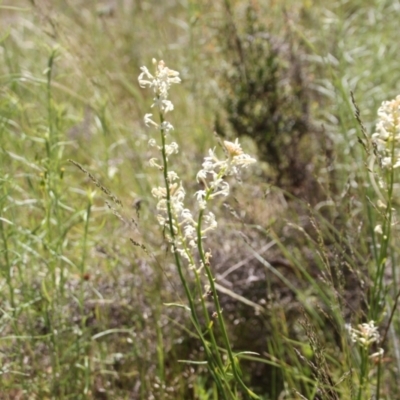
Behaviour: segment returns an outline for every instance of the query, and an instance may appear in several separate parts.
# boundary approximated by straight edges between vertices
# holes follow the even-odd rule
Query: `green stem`
[[[363,400],[364,385],[368,370],[368,357],[367,352],[365,348],[362,348],[360,373],[360,378],[359,389],[358,393],[357,400]]]
[[[375,398],[378,400],[380,399],[380,395],[381,379],[381,366],[382,358],[380,354],[379,357],[377,372],[377,378],[376,393]]]
[[[382,238],[378,261],[377,270],[374,281],[372,301],[372,308],[371,319],[377,321],[379,316],[379,312],[383,308],[380,306],[383,289],[385,267],[391,235],[392,213],[393,196],[394,176],[394,169],[392,166],[390,170],[386,175],[386,182],[388,183],[387,200],[387,206],[386,206],[384,218],[382,226]],[[394,143],[392,144],[391,155],[393,161],[394,159]]]
[[[91,214],[92,204],[92,200],[91,196],[90,196],[86,211],[84,231],[82,242],[82,253],[81,260],[79,268],[80,278],[80,296],[79,303],[81,315],[81,328],[84,332],[86,321],[85,319],[84,300],[85,278],[86,268],[85,264],[87,255],[87,241],[89,229],[89,223]]]
[[[7,285],[9,290],[10,298],[10,302],[12,309],[12,314],[14,318],[16,314],[16,310],[14,296],[14,289],[12,279],[12,267],[9,256],[8,240],[4,227],[4,222],[0,220],[0,228],[4,249],[3,251],[6,271],[5,272]]]
[[[188,300],[192,321],[206,353],[209,369],[221,393],[225,396],[224,386],[217,372],[218,361],[216,362],[213,355],[210,351],[207,341],[205,339],[200,327],[200,323],[195,308],[195,303],[190,291],[184,275],[179,255],[175,243],[176,237],[173,224],[173,216],[171,202],[171,193],[168,176],[168,162],[165,147],[165,134],[163,129],[160,129],[162,147],[161,150],[163,161],[163,173],[166,190],[167,211],[168,219],[168,226],[171,237],[174,257],[180,279],[184,288],[185,294]],[[164,121],[164,117],[161,111],[159,115],[161,124],[162,125]]]
[[[198,251],[209,282],[217,315],[218,320],[222,334],[224,343],[227,351],[232,370],[235,380],[248,396],[254,398],[258,398],[243,382],[237,369],[234,355],[231,346],[225,324],[222,314],[222,310],[220,304],[213,276],[208,262],[206,259],[203,247],[202,236],[202,222],[204,213],[204,209],[202,209],[199,214],[197,228],[197,239]],[[212,187],[207,189],[204,201],[207,203],[211,196],[214,190]],[[218,180],[220,177],[224,176],[229,167],[220,170],[216,179]]]

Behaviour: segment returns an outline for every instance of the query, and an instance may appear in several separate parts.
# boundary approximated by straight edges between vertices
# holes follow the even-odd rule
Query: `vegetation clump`
[[[398,3],[377,0],[361,7],[358,0],[319,2],[285,0],[281,2],[233,1],[213,2],[139,1],[52,1],[4,0],[0,5],[0,21],[4,29],[0,47],[0,399],[269,399],[400,399],[398,233],[400,87],[395,72],[398,62]]]

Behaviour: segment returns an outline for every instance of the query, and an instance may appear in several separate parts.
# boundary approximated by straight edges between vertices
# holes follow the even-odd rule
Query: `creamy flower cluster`
[[[396,98],[390,101],[384,101],[378,111],[378,115],[379,119],[376,127],[376,131],[372,136],[372,140],[375,146],[377,155],[380,161],[381,166],[388,169],[400,167],[400,94]]]
[[[352,341],[359,344],[365,348],[369,348],[371,344],[379,342],[380,336],[378,329],[375,325],[374,321],[369,321],[371,322],[360,324],[356,327],[359,329],[352,328],[349,324],[348,329]]]
[[[215,215],[211,212],[206,213],[202,212],[200,222],[195,220],[190,210],[184,207],[184,202],[186,194],[181,181],[176,172],[168,170],[168,165],[163,165],[163,162],[156,158],[150,159],[150,165],[166,172],[166,181],[167,187],[157,187],[152,190],[152,195],[158,200],[157,207],[158,214],[157,218],[160,224],[173,232],[166,235],[172,245],[172,249],[177,252],[188,261],[190,265],[194,266],[193,249],[197,247],[198,240],[202,240],[208,232],[218,227]],[[235,142],[224,141],[226,157],[221,160],[216,157],[215,150],[210,150],[202,165],[202,169],[197,173],[197,181],[202,183],[204,188],[195,194],[201,210],[205,210],[208,200],[220,195],[225,196],[229,195],[229,184],[225,181],[225,177],[231,175],[238,175],[240,170],[257,161],[244,153],[237,139]],[[163,61],[152,60],[155,67],[155,74],[151,74],[146,67],[142,67],[138,80],[142,88],[151,88],[155,95],[152,106],[158,108],[160,115],[160,123],[155,122],[152,118],[152,114],[145,114],[144,121],[147,126],[151,126],[160,131],[163,138],[163,143],[160,147],[152,137],[149,141],[149,145],[158,149],[168,162],[168,156],[178,153],[179,149],[175,142],[166,143],[167,135],[174,127],[165,118],[165,114],[175,109],[172,103],[168,98],[168,93],[172,84],[180,83],[179,73],[168,68]],[[198,227],[201,222],[201,231]]]
[[[197,181],[203,183],[205,189],[196,192],[196,197],[202,210],[206,208],[207,201],[217,196],[227,196],[229,193],[229,184],[226,182],[225,177],[230,175],[234,175],[238,176],[241,168],[245,168],[251,164],[256,163],[255,159],[244,153],[237,138],[235,142],[224,141],[224,145],[226,152],[226,156],[224,160],[219,160],[215,153],[215,149],[210,149],[209,154],[203,161],[202,168],[197,175]]]
[[[153,76],[145,66],[141,67],[141,73],[138,78],[140,87],[145,88],[147,87],[152,88],[155,95],[154,102],[152,107],[157,106],[164,114],[174,109],[172,102],[168,100],[168,92],[172,84],[176,84],[180,83],[179,72],[169,69],[162,60],[158,62],[153,58],[153,64],[157,67],[154,75]]]

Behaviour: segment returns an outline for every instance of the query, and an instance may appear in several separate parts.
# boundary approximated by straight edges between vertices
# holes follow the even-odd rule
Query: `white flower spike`
[[[396,98],[390,101],[384,101],[378,111],[378,116],[379,118],[376,127],[376,131],[372,136],[372,140],[379,158],[380,164],[384,169],[394,169],[400,167],[400,94]]]

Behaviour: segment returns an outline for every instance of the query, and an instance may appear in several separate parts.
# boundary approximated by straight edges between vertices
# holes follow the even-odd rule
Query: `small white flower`
[[[145,66],[144,68],[144,66],[140,68],[142,72],[139,76],[138,78],[139,84],[141,88],[151,87],[153,84],[155,78],[154,77]]]
[[[177,143],[173,142],[171,144],[167,145],[165,145],[165,151],[167,156],[174,154],[177,154],[179,151],[179,147]]]
[[[160,126],[160,129],[166,134],[170,131],[174,129],[173,125],[169,122],[168,121],[164,121]]]
[[[244,168],[245,168],[252,164],[256,162],[256,159],[255,159],[250,156],[246,154],[242,154],[240,155],[234,156],[232,160],[234,165],[243,167]]]
[[[151,158],[149,161],[150,166],[153,167],[160,169],[164,168],[159,164],[159,163],[158,159],[154,158]]]
[[[182,256],[182,258],[186,259],[189,263],[190,262],[190,258],[189,255],[185,249],[176,247],[177,252]]]
[[[161,211],[166,212],[167,210],[167,203],[166,199],[160,199],[158,202],[156,207],[158,211]]]
[[[159,126],[156,122],[151,119],[152,115],[151,113],[146,113],[144,117],[144,122],[147,127],[151,127],[152,126],[156,128],[159,128]]]
[[[175,184],[171,185],[171,196],[179,201],[183,201],[185,197],[186,194],[184,189],[182,185],[178,185],[177,183],[173,183]]]
[[[158,188],[153,188],[151,192],[153,196],[154,197],[158,199],[162,199],[166,197],[166,189],[163,187],[156,187]]]
[[[378,359],[382,358],[384,354],[384,350],[383,348],[379,348],[378,351],[370,355],[369,358],[374,359]]]
[[[382,166],[385,168],[391,168],[392,164],[392,158],[390,157],[383,157],[381,160]]]
[[[239,143],[238,138],[234,141],[236,142],[224,141],[224,145],[227,151],[229,156],[233,158],[233,157],[244,154],[240,144]]]
[[[199,201],[203,200],[206,194],[205,190],[200,190],[196,192],[195,195],[196,200]]]
[[[375,226],[374,231],[375,233],[379,234],[383,234],[382,225],[379,224]]]
[[[194,239],[196,236],[196,229],[191,225],[186,225],[183,230],[185,238],[188,239]]]
[[[218,225],[214,214],[211,212],[209,212],[204,218],[204,223],[208,226],[202,231],[202,235],[208,231],[216,229],[217,225]]]
[[[179,72],[172,70],[167,67],[166,66],[163,60],[160,60],[157,66],[157,71],[156,76],[157,78],[160,82],[160,86],[165,86],[169,88],[173,83],[178,84],[182,81],[179,77]]]
[[[177,180],[179,180],[179,177],[176,172],[172,171],[168,171],[168,181],[171,183]]]
[[[222,196],[226,197],[229,195],[230,189],[229,184],[225,181],[223,181],[218,184],[218,191],[217,191],[211,195],[211,198],[213,198],[217,196]]]
[[[196,192],[195,195],[194,195],[199,205],[200,209],[205,209],[206,207],[206,200],[205,202],[206,191],[204,190],[200,190]]]
[[[358,343],[365,348],[368,348],[372,344],[380,340],[380,335],[378,329],[375,325],[375,321],[369,321],[371,322],[360,324],[356,327],[359,329],[352,328],[351,325],[346,326],[349,331],[351,339],[354,343]]]
[[[185,222],[189,222],[195,226],[198,224],[194,221],[191,211],[188,209],[183,209],[181,213],[181,217],[184,223]]]
[[[217,191],[224,182],[222,177],[218,176],[218,174],[216,174],[213,176],[213,180],[210,182],[209,187],[213,189],[215,191]]]
[[[224,144],[226,150],[227,158],[224,160],[219,160],[215,153],[215,149],[210,149],[207,156],[204,159],[201,170],[196,175],[197,182],[201,182],[206,186],[206,191],[200,191],[195,195],[203,210],[206,206],[205,198],[210,199],[219,196],[228,196],[229,192],[229,184],[224,180],[226,176],[239,174],[241,168],[245,168],[256,161],[256,160],[243,152],[243,151],[237,138],[234,142],[225,141]]]
[[[196,179],[199,184],[202,180],[203,183],[207,177],[207,173],[206,171],[202,169],[203,170],[201,170],[197,173],[196,178]]]
[[[160,225],[163,226],[166,224],[166,220],[162,215],[158,214],[157,217],[157,219]]]
[[[152,108],[156,106],[157,107],[158,107],[161,112],[165,114],[168,112],[173,110],[174,108],[173,104],[171,101],[161,97],[157,97],[153,99],[154,103],[151,106]]]
[[[400,95],[390,101],[386,101],[382,102],[381,106],[378,110],[378,115],[379,119],[376,125],[376,131],[372,136],[372,141],[379,159],[382,167],[388,169],[400,167],[399,146],[400,148],[400,138],[399,134],[400,130]]]
[[[148,87],[153,88],[154,92],[158,98],[165,99],[167,98],[169,88],[172,84],[176,84],[181,82],[179,76],[179,72],[169,69],[162,60],[158,62],[154,59],[152,63],[156,65],[156,70],[155,75],[152,75],[146,67],[141,67],[141,73],[138,78],[139,84],[142,88]]]

